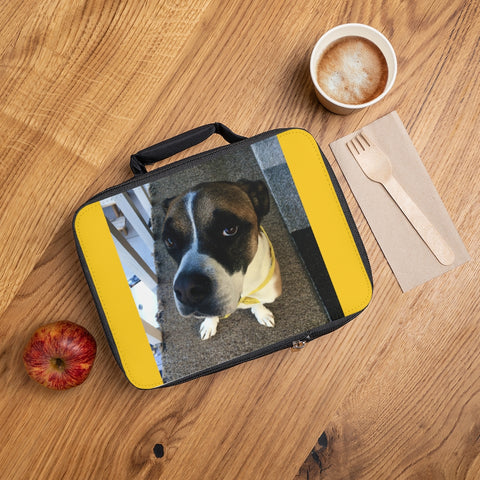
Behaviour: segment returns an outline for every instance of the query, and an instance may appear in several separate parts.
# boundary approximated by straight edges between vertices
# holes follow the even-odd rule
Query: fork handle
[[[396,179],[392,176],[382,184],[383,185],[402,211],[423,240],[441,264],[446,265],[451,265],[455,259],[455,255],[453,251],[421,210]]]

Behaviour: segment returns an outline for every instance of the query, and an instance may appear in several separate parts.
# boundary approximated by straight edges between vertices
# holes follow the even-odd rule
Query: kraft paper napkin
[[[331,149],[370,227],[403,291],[407,291],[468,261],[470,257],[423,164],[398,114],[394,111],[361,129],[389,156],[392,165],[393,174],[431,222],[442,235],[455,253],[455,260],[452,265],[446,266],[440,264],[382,185],[367,178],[348,149],[346,144],[358,131],[329,144]]]

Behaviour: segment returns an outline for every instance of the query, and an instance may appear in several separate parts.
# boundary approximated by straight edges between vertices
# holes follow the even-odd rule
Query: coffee
[[[340,39],[330,45],[321,57],[317,66],[317,80],[320,87],[327,95],[336,101],[346,104],[360,105],[368,102],[376,98],[384,91],[388,76],[388,68],[386,60],[381,50],[372,42],[365,38],[357,36],[348,36]]]

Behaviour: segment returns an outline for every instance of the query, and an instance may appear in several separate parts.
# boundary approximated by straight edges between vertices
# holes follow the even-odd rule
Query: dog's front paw
[[[200,328],[200,335],[202,340],[204,340],[208,339],[212,337],[216,334],[217,330],[217,326],[219,321],[219,317],[208,317],[201,323]]]
[[[255,316],[258,322],[262,325],[269,327],[275,327],[275,322],[273,313],[262,304],[256,304],[250,309]]]

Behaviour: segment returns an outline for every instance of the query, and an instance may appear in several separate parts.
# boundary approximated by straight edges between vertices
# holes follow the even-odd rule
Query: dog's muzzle
[[[213,289],[213,284],[209,277],[200,273],[181,273],[176,279],[174,283],[174,291],[176,299],[182,304],[193,309],[194,310],[201,306],[212,295]]]
[[[235,308],[236,305],[233,301],[233,307],[218,291],[218,285],[208,276],[200,272],[182,272],[176,278],[173,285],[175,301],[179,312],[182,316],[187,316],[192,315],[196,317],[217,316],[222,316]]]
[[[178,269],[173,282],[173,291],[176,305],[179,312],[182,316],[194,315],[198,317],[215,316],[220,317],[232,312],[236,309],[240,297],[244,273],[240,272],[231,275],[216,261],[212,257],[193,251],[187,253],[183,258]]]

